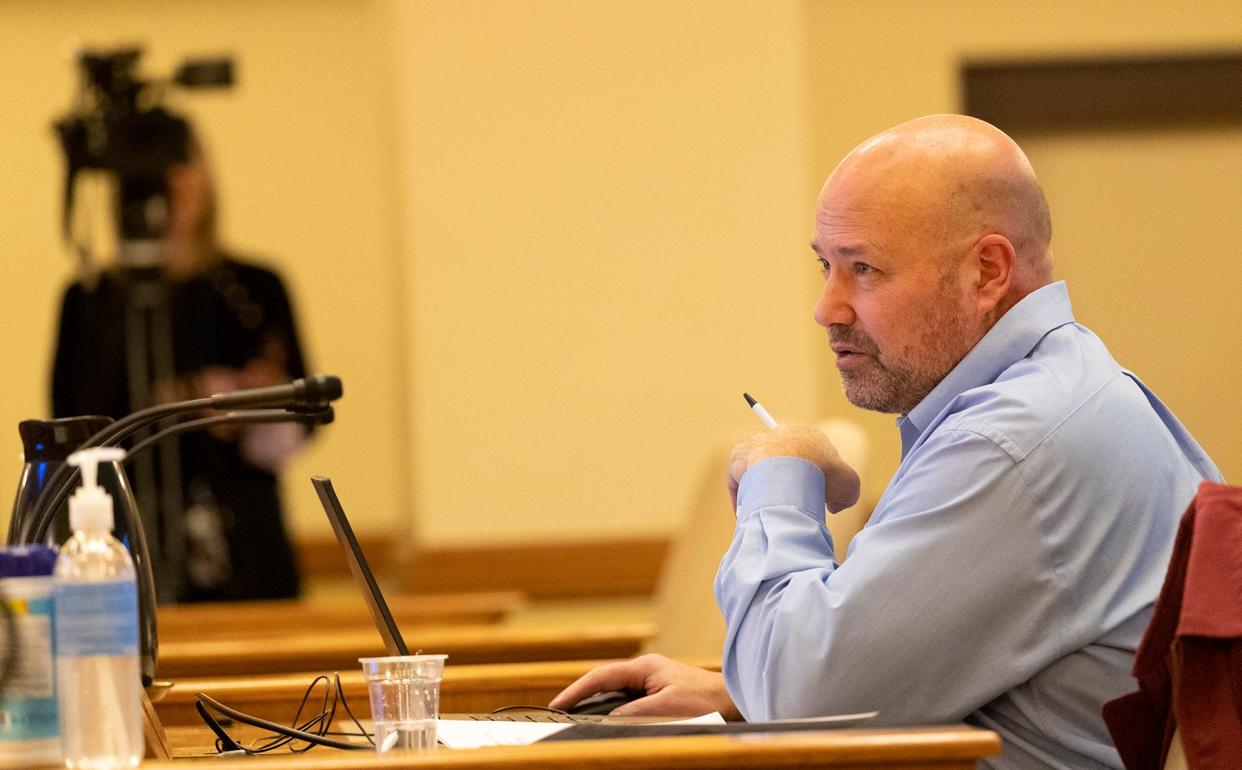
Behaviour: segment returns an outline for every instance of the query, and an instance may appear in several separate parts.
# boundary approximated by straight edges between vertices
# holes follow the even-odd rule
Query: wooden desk
[[[631,770],[655,770],[659,768],[846,768],[973,768],[977,759],[999,753],[1000,739],[989,731],[957,727],[910,730],[851,730],[759,736],[697,736],[546,744],[465,751],[440,750],[430,755],[411,757],[380,757],[372,754],[336,752],[320,748],[298,757],[279,754],[256,760],[211,760],[210,767],[222,770],[254,770],[255,766],[280,770],[366,770],[370,768],[415,767],[502,770],[521,768],[557,769],[624,766]],[[515,664],[446,666],[441,689],[441,708],[445,713],[488,711],[500,705],[543,704],[567,684],[603,661],[557,661]],[[163,723],[178,735],[178,745],[207,745],[209,739],[193,709],[193,695],[201,691],[241,711],[278,721],[287,721],[314,675],[294,674],[277,676],[188,679],[179,681],[155,707]],[[347,700],[366,711],[366,688],[357,666],[340,674]],[[184,768],[200,759],[144,763],[144,767]],[[185,741],[187,726],[195,731],[193,743]]]
[[[561,661],[473,665],[458,665],[449,660],[441,686],[441,712],[486,712],[505,705],[544,705],[563,688],[605,660]],[[165,727],[203,724],[194,709],[195,694],[202,692],[224,704],[249,714],[280,722],[287,722],[316,674],[310,672],[263,676],[191,678],[178,679],[154,706]],[[356,665],[339,673],[347,702],[365,713],[367,709],[367,693],[360,667]]]
[[[257,637],[287,634],[292,627],[301,632],[339,630],[343,628],[374,628],[371,616],[362,596],[346,596],[336,600],[302,600],[223,602],[178,605],[159,608],[157,618],[160,641],[230,637]],[[387,600],[395,621],[404,629],[426,626],[496,623],[523,605],[526,597],[518,591],[482,592],[393,596]]]
[[[400,767],[494,770],[565,770],[596,767],[624,767],[628,770],[654,770],[696,768],[703,770],[828,767],[847,768],[970,770],[980,758],[999,754],[1000,741],[994,732],[966,727],[886,730],[851,730],[735,736],[716,735],[545,743],[519,747],[500,747],[461,751],[441,749],[425,755],[378,755],[367,752],[336,752],[319,748],[302,755],[274,755],[260,759],[210,760],[212,770],[309,770],[383,770]],[[144,767],[165,770],[184,770],[192,766],[207,767],[200,758],[144,762]]]
[[[316,632],[246,639],[161,640],[157,673],[160,679],[212,676],[233,676],[290,672],[357,671],[359,657],[386,655],[377,630],[371,628],[354,631]],[[564,629],[467,626],[422,629],[404,636],[409,649],[448,654],[450,665],[486,663],[617,658],[632,657],[655,632],[649,623]]]

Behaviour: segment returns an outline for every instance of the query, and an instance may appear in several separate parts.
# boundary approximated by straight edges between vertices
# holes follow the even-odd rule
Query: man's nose
[[[848,288],[842,285],[842,281],[833,276],[829,276],[824,282],[823,288],[814,309],[814,320],[822,327],[827,328],[834,324],[839,324],[848,326],[854,323],[855,315],[849,294]]]

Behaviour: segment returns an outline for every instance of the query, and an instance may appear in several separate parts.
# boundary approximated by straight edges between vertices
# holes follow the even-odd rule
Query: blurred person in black
[[[167,284],[174,379],[152,384],[157,401],[166,402],[232,390],[278,384],[306,374],[290,301],[278,275],[234,256],[217,243],[215,196],[209,167],[198,140],[191,140],[186,162],[173,165],[168,172],[168,216],[160,278]],[[295,424],[264,424],[186,434],[180,440],[182,508],[181,514],[185,532],[184,563],[174,566],[180,588],[172,598],[180,601],[235,600],[295,597],[299,592],[299,574],[282,515],[276,472],[305,443],[306,428]],[[64,292],[51,382],[54,416],[97,414],[118,417],[132,411],[126,367],[126,297],[121,268],[111,267],[88,279],[78,279]]]

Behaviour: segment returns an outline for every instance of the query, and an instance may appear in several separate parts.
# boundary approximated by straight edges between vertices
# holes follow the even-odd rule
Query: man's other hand
[[[631,688],[646,691],[646,696],[622,705],[610,712],[614,716],[655,716],[692,717],[719,711],[726,719],[740,720],[741,716],[728,695],[722,674],[675,661],[659,654],[646,654],[631,660],[603,665],[592,670],[567,687],[550,702],[550,708],[567,709],[582,699],[597,693]]]
[[[834,513],[845,509],[857,502],[860,492],[860,480],[858,474],[843,461],[826,435],[818,429],[808,426],[783,423],[760,433],[734,447],[730,457],[728,486],[735,511],[737,504],[737,493],[742,477],[751,466],[769,457],[794,457],[808,461],[820,468],[825,478],[825,498],[828,509]]]

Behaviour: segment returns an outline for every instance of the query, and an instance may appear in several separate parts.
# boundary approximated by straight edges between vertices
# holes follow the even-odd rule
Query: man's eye
[[[820,270],[823,274],[827,274],[830,270],[829,264],[826,260],[822,258],[818,258],[817,260]]]
[[[854,263],[854,270],[856,274],[863,275],[874,273],[875,269],[867,263]]]

